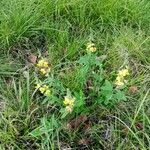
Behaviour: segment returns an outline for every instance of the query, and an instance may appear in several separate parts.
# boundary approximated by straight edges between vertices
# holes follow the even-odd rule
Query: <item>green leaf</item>
[[[38,137],[42,135],[44,132],[42,134],[41,130],[41,126],[37,128],[30,132],[29,134],[34,137]]]
[[[102,90],[104,91],[108,91],[112,92],[113,91],[113,87],[111,83],[107,80],[106,80],[104,84],[104,86],[102,86]]]
[[[126,100],[126,96],[125,96],[124,92],[123,92],[119,90],[118,90],[116,94],[115,93],[114,98],[118,100],[118,101],[123,100],[125,101]]]
[[[69,113],[65,111],[65,108],[62,108],[60,111],[61,115],[62,113],[61,119],[65,118],[68,114]]]
[[[78,61],[79,64],[85,64],[85,65],[89,64],[90,56],[91,55],[85,55],[81,57],[80,58]]]
[[[75,103],[75,107],[78,108],[83,107],[85,103],[84,98],[85,100],[84,94],[81,90],[80,92],[75,92],[75,94],[74,94],[76,98]]]
[[[113,96],[113,87],[111,83],[110,83],[107,79],[101,89],[101,91],[103,99],[104,104],[107,105],[112,98]]]
[[[89,69],[89,66],[86,65],[82,67],[81,68],[79,71],[78,80],[80,80],[80,82],[84,84],[84,82],[85,82],[87,78],[87,74]]]
[[[56,129],[59,127],[58,121],[56,120],[54,115],[51,115],[53,116],[49,119],[51,120],[47,120],[46,116],[45,118],[44,116],[41,120],[41,125],[29,133],[31,136],[38,137],[44,135],[42,134],[47,134],[51,135],[55,130]]]

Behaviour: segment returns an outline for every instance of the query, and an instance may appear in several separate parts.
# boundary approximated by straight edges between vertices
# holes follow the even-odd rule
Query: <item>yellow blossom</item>
[[[64,102],[66,112],[71,113],[73,109],[75,100],[75,98],[71,96],[71,94],[69,90],[67,90],[67,94],[64,98],[63,104]]]
[[[45,76],[48,76],[48,74],[50,71],[50,69],[48,61],[44,59],[42,59],[38,61],[37,66],[38,69],[41,74]]]
[[[44,87],[40,87],[39,90],[42,94],[45,92],[45,88]]]
[[[116,82],[117,81],[123,82],[124,81],[124,77],[122,76],[117,76],[116,78]]]
[[[39,83],[34,87],[37,89],[39,89],[41,86]]]
[[[50,69],[49,67],[46,71],[45,77],[46,75],[47,77],[50,71]]]
[[[126,82],[126,80],[124,79],[128,74],[129,76],[129,72],[128,69],[123,69],[119,71],[118,72],[115,83],[118,87],[122,87]]]
[[[49,89],[49,86],[45,85],[43,85],[43,89],[44,87],[46,91],[47,90]]]
[[[124,85],[124,78],[125,77],[121,76],[118,75],[115,82],[116,85],[119,86],[119,87]]]
[[[65,106],[66,105],[73,106],[75,101],[75,99],[67,96],[65,96],[65,98],[63,102]]]
[[[86,47],[87,52],[95,52],[97,49],[94,43],[90,42],[91,43],[87,43],[87,49]]]
[[[46,59],[42,59],[38,61],[37,66],[37,67],[41,68],[45,67],[43,68],[48,68],[49,66],[48,61],[44,60]]]
[[[44,61],[46,62],[43,62],[43,67],[48,68],[49,66],[48,67],[48,62]]]
[[[42,94],[46,96],[50,96],[51,95],[51,91],[48,85],[44,84],[43,85],[39,83],[38,82],[35,88],[39,90]]]
[[[129,73],[128,69],[123,69],[118,72],[118,76],[120,76],[124,77],[128,75],[129,75]]]
[[[67,106],[66,106],[65,110],[67,111],[65,112],[71,113],[73,109],[71,108],[73,107]]]
[[[116,81],[115,84],[120,87],[121,86],[125,85],[124,84],[124,82],[118,81]]]
[[[50,96],[51,95],[51,91],[48,89],[47,89],[44,94],[46,96]]]
[[[43,69],[40,69],[41,74],[45,75],[47,73],[45,68],[41,68]]]
[[[43,63],[46,61],[43,59],[41,60],[39,60],[37,64],[38,67],[43,67]]]

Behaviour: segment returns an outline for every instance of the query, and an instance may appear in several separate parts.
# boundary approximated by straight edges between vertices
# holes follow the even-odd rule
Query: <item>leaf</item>
[[[83,115],[79,116],[69,122],[67,125],[70,129],[76,129],[77,128],[87,120],[87,116],[86,115]]]
[[[89,70],[89,66],[87,65],[84,66],[79,70],[78,75],[78,79],[80,82],[80,83],[84,84],[86,82],[88,70]]]
[[[49,119],[51,120],[47,120],[46,116],[45,118],[44,116],[41,120],[41,125],[29,133],[31,135],[35,137],[38,137],[43,135],[44,134],[49,134],[49,135],[53,133],[55,129],[57,129],[59,127],[58,122],[55,118],[53,114],[51,118]]]
[[[35,64],[37,60],[37,56],[31,53],[31,54],[28,55],[28,61],[31,63]]]
[[[113,89],[113,87],[111,83],[107,80],[106,80],[104,84],[104,86],[102,86],[102,90],[105,91],[112,91]]]
[[[137,86],[130,86],[128,91],[130,91],[128,92],[134,94],[137,93],[138,89]]]
[[[68,114],[68,112],[64,109],[66,108],[61,108],[60,111],[61,115],[62,113],[61,119],[65,118]]]
[[[103,101],[105,105],[107,105],[110,99],[111,100],[113,96],[113,87],[111,83],[110,83],[107,79],[101,89],[101,92],[103,97]]]
[[[92,126],[92,125],[91,121],[87,121],[89,122],[86,122],[83,128],[85,131],[85,132],[89,130]]]
[[[102,64],[100,60],[96,59],[96,57],[93,57],[92,61],[93,65],[100,66],[98,67],[102,67]]]
[[[75,107],[78,109],[80,109],[81,106],[82,108],[85,103],[84,99],[85,100],[84,94],[81,90],[80,92],[77,93],[76,91],[74,94],[76,98],[75,105]]]
[[[125,101],[126,100],[126,96],[125,96],[124,92],[123,92],[119,90],[119,92],[118,90],[116,94],[114,94],[114,98],[116,98],[118,100],[124,100]]]
[[[83,138],[79,140],[78,143],[80,145],[84,145],[88,146],[90,143],[90,139],[87,139]]]
[[[102,75],[94,73],[93,75],[94,81],[101,82],[103,79]]]
[[[44,132],[42,134],[41,130],[42,132],[41,127],[41,126],[37,128],[30,132],[29,134],[34,137],[38,137],[42,135]]]
[[[85,90],[88,90],[92,88],[94,87],[92,87],[93,85],[91,78],[90,80],[89,78],[86,82],[85,88],[87,89]]]
[[[79,64],[87,64],[85,65],[89,64],[90,56],[91,55],[87,55],[80,57],[80,59],[78,61]]]
[[[139,122],[135,124],[135,126],[138,130],[142,130],[143,128],[143,124]]]
[[[46,57],[50,54],[49,53],[48,51],[45,51],[43,55]]]
[[[50,120],[52,124],[53,128],[58,128],[59,126],[58,121],[56,120],[54,115],[52,115],[51,120]]]

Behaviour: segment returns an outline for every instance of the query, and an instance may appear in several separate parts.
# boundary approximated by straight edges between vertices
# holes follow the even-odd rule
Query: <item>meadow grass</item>
[[[53,150],[58,149],[62,150],[69,149],[107,149],[109,150],[114,149],[118,150],[139,149],[144,150],[149,149],[150,145],[150,101],[150,33],[149,29],[150,25],[150,0],[61,0],[1,0],[0,3],[0,149],[7,149],[11,150],[16,149],[42,149]],[[133,86],[137,88],[136,92],[129,91],[126,87],[126,92],[127,100],[119,102],[112,108],[106,107],[100,104],[92,106],[86,115],[90,123],[84,123],[89,126],[88,130],[84,129],[82,125],[72,130],[67,125],[72,119],[81,115],[78,111],[75,116],[62,119],[58,111],[59,108],[49,103],[43,102],[41,95],[36,95],[34,88],[35,81],[34,66],[29,64],[27,57],[31,53],[39,57],[43,56],[47,52],[47,57],[53,69],[53,75],[58,79],[55,86],[65,91],[64,87],[80,92],[84,85],[81,84],[82,76],[77,70],[79,67],[76,61],[86,53],[85,46],[89,39],[93,41],[97,48],[97,54],[102,60],[104,75],[107,79],[113,80],[116,72],[121,68],[127,65],[130,69],[131,74],[127,83],[128,87]],[[55,91],[62,97],[60,91]],[[62,83],[58,82],[60,78]],[[92,95],[96,96],[96,92]]]

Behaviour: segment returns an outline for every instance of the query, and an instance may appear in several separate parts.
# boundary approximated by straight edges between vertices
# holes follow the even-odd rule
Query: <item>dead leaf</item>
[[[138,130],[142,130],[143,128],[143,127],[142,123],[136,123],[135,126]]]
[[[11,86],[13,79],[8,77],[9,78],[6,77],[5,81],[8,86]]]
[[[129,92],[133,94],[136,93],[137,93],[138,90],[137,86],[130,86],[129,88]]]
[[[69,122],[67,125],[67,126],[69,129],[73,129],[77,128],[83,123],[87,120],[87,116],[83,115],[82,115],[78,117],[77,117]]]
[[[129,131],[129,129],[125,127],[126,128],[122,129],[122,133],[125,135],[127,135]]]
[[[31,53],[28,55],[28,61],[31,63],[35,64],[37,60],[37,56]]]
[[[89,122],[87,124],[86,122],[83,128],[86,132],[87,131],[91,128],[92,124],[93,123]]]
[[[79,146],[80,145],[89,145],[90,144],[90,140],[88,139],[83,139],[85,138],[81,139],[78,141]]]
[[[46,55],[47,57],[49,53],[47,52],[49,51],[45,51],[43,55],[46,57]]]
[[[60,142],[59,141],[60,146],[60,150],[71,150],[72,149],[69,145],[68,143]]]
[[[87,90],[92,89],[92,80],[88,79],[90,80],[87,80],[86,84],[86,88]]]

